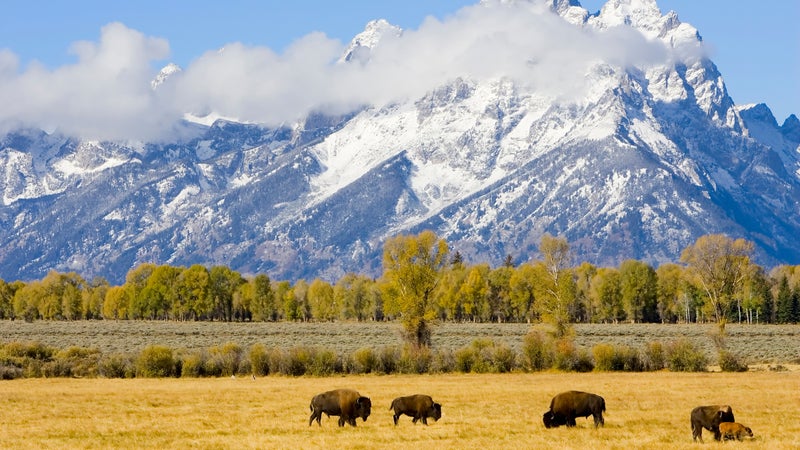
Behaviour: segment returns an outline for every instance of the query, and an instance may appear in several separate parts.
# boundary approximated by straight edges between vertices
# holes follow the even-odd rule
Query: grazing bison
[[[744,436],[754,437],[751,428],[747,427],[740,423],[732,422],[721,422],[719,425],[719,430],[723,440],[731,440],[735,439],[741,441]]]
[[[371,412],[371,401],[368,397],[362,396],[355,390],[345,389],[338,389],[315,395],[312,399],[310,405],[311,414],[309,422],[309,427],[316,418],[317,424],[321,426],[321,418],[323,413],[329,416],[339,416],[338,424],[341,428],[346,422],[352,426],[356,427],[356,419],[359,417],[366,421]]]
[[[393,400],[390,409],[394,411],[394,423],[396,426],[400,416],[404,414],[411,417],[414,424],[420,419],[423,424],[427,425],[427,418],[432,418],[437,422],[441,417],[441,404],[434,402],[431,396],[427,395],[416,394],[411,396],[399,397]]]
[[[735,422],[734,416],[732,409],[729,405],[712,405],[710,406],[699,406],[693,409],[690,416],[693,439],[702,441],[702,430],[704,428],[714,433],[714,439],[719,441],[721,436],[719,428],[720,423],[725,422]]]
[[[550,410],[543,415],[543,421],[546,428],[551,428],[563,425],[570,427],[576,426],[575,418],[593,416],[595,427],[604,425],[604,421],[602,413],[605,411],[605,402],[603,398],[595,394],[577,391],[568,391],[556,395],[552,400],[550,406]]]

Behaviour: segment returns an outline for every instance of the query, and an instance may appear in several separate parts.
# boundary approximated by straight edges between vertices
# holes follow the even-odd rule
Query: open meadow
[[[800,372],[676,373],[662,371],[647,373],[555,373],[472,374],[306,377],[139,379],[22,379],[0,382],[0,448],[29,449],[148,449],[181,448],[207,449],[328,448],[369,449],[391,448],[482,449],[585,448],[653,449],[698,448],[692,443],[689,415],[693,406],[723,403],[732,405],[737,421],[751,427],[756,437],[743,443],[727,443],[725,448],[772,449],[800,449]],[[605,428],[594,429],[590,419],[579,418],[577,428],[545,429],[541,420],[553,395],[569,389],[587,390],[605,397],[607,407]],[[359,419],[356,427],[338,428],[335,418],[322,417],[322,426],[308,426],[310,399],[315,393],[341,387],[355,388],[373,400],[372,414],[365,423]],[[394,397],[425,392],[443,405],[443,419],[428,426],[413,423],[404,415],[395,427],[389,405]],[[705,431],[705,446],[717,447],[711,435]]]
[[[347,354],[364,347],[376,348],[401,344],[400,324],[392,322],[191,322],[165,321],[36,321],[32,322],[0,320],[0,342],[38,342],[58,348],[73,346],[96,348],[105,353],[125,353],[138,352],[148,345],[162,345],[175,349],[194,349],[218,346],[231,342],[246,348],[257,343],[271,347],[318,346]],[[626,345],[639,349],[654,340],[667,344],[685,337],[703,350],[712,362],[717,358],[713,335],[719,330],[715,324],[626,324],[574,324],[575,344],[588,349],[599,343]],[[727,324],[727,347],[750,364],[800,364],[800,325]],[[433,348],[457,349],[468,345],[477,338],[488,338],[518,351],[532,325],[521,323],[440,323],[433,328]]]

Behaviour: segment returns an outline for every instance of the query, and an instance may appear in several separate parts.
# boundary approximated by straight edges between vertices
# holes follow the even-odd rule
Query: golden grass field
[[[725,443],[725,448],[771,449],[800,449],[800,371],[727,373],[676,373],[664,371],[649,373],[546,373],[347,376],[322,378],[302,377],[154,379],[22,379],[0,382],[0,449],[294,449],[317,448],[366,449],[395,448],[466,449],[606,448],[651,449],[701,448],[692,442],[689,420],[690,409],[698,405],[724,403],[732,405],[737,421],[753,428],[755,439],[739,443]],[[569,389],[587,390],[605,397],[607,407],[605,428],[593,429],[591,419],[578,419],[578,428],[544,429],[541,418],[554,394]],[[308,425],[310,399],[315,393],[339,387],[354,388],[373,399],[372,415],[358,426],[339,428],[335,418],[322,417],[322,427]],[[394,427],[389,405],[394,397],[425,392],[444,405],[441,421],[415,425],[404,415]],[[705,446],[718,447],[709,432],[704,432]]]

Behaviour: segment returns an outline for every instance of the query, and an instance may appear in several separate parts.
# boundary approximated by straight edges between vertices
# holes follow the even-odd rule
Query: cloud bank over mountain
[[[487,2],[462,9],[444,21],[429,18],[414,30],[406,30],[399,36],[385,36],[363,64],[338,64],[346,44],[317,32],[304,36],[280,54],[268,48],[232,43],[206,52],[154,90],[150,83],[169,58],[169,44],[166,39],[148,36],[117,22],[103,27],[98,42],[75,42],[70,49],[77,61],[51,70],[35,63],[21,68],[12,49],[0,49],[0,133],[20,126],[35,127],[90,139],[154,140],[174,137],[174,126],[187,112],[200,116],[212,113],[242,121],[274,125],[293,122],[313,111],[332,113],[345,112],[361,105],[381,105],[419,96],[460,76],[478,80],[499,76],[512,78],[519,86],[549,95],[554,101],[582,98],[589,68],[601,61],[615,66],[648,68],[702,55],[703,50],[696,41],[688,48],[670,48],[659,40],[650,40],[626,26],[597,29],[589,26],[575,27],[547,9],[542,2]]]

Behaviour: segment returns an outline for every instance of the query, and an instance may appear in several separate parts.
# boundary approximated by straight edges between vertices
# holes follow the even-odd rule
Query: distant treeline
[[[452,254],[436,276],[435,287],[425,294],[425,308],[433,312],[437,321],[536,322],[548,311],[539,306],[555,295],[566,307],[569,321],[574,323],[651,322],[669,323],[718,321],[721,317],[730,322],[800,323],[800,266],[779,266],[767,273],[763,268],[750,262],[746,254],[718,254],[707,249],[740,242],[715,235],[686,249],[681,264],[669,263],[655,268],[642,261],[628,260],[615,267],[600,267],[587,263],[555,269],[547,258],[516,264],[509,255],[500,267],[491,267],[487,264],[466,264],[458,251]],[[141,320],[276,321],[393,320],[401,313],[386,307],[383,280],[350,273],[333,283],[323,280],[274,281],[266,274],[245,276],[225,266],[204,266],[178,267],[145,263],[128,272],[124,284],[115,287],[101,277],[86,281],[78,273],[50,271],[43,279],[29,282],[0,280],[0,319],[41,320],[118,319]],[[737,262],[737,270],[729,274],[731,261]]]

